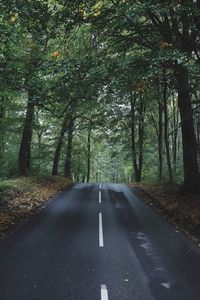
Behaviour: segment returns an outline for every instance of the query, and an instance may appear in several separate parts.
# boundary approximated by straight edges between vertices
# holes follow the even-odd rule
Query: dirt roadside
[[[54,195],[65,188],[65,187],[71,183],[66,179],[62,177],[57,176],[53,177],[44,177],[38,178],[34,177],[22,178],[0,181],[0,238],[5,237],[8,232],[13,231],[32,215],[37,213],[51,200]]]
[[[164,185],[156,184],[130,184],[136,194],[144,199],[147,204],[157,210],[167,221],[175,226],[178,231],[182,232],[189,238],[200,246],[200,195],[183,195],[179,192],[180,186],[173,184],[162,184]]]

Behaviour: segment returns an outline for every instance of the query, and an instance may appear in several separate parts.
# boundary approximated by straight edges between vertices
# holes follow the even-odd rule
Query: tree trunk
[[[175,100],[175,98],[173,95],[173,138],[172,136],[173,144],[173,175],[176,176],[177,160],[177,145],[179,129],[179,114]]]
[[[64,168],[64,176],[68,178],[68,179],[72,179],[72,144],[73,140],[74,122],[72,118],[71,119],[69,123],[68,131],[67,146],[66,156]]]
[[[144,134],[144,120],[145,108],[143,99],[140,96],[140,104],[139,102],[138,107],[137,109],[136,106],[136,96],[135,98],[131,92],[131,133],[132,153],[134,174],[134,177],[136,182],[140,182],[141,180],[142,174],[143,158],[143,154]],[[136,149],[136,138],[137,134],[136,129],[136,115],[135,113],[138,108],[138,149]]]
[[[87,183],[89,183],[90,179],[90,168],[91,152],[91,136],[92,126],[90,123],[89,127],[90,125],[88,133],[87,146]]]
[[[134,178],[137,183],[138,181],[138,172],[136,156],[136,146],[135,139],[136,141],[135,132],[135,110],[136,98],[131,91],[131,137],[132,155],[133,162]]]
[[[4,122],[5,112],[4,99],[2,96],[0,99],[0,177],[3,177],[4,175],[4,135],[5,127]]]
[[[98,176],[98,170],[96,173],[96,177],[95,175],[96,179],[96,183],[100,182],[99,181]]]
[[[195,191],[200,191],[200,177],[198,171],[197,151],[197,147],[194,128],[193,116],[193,112],[191,102],[190,88],[189,79],[189,75],[187,69],[181,65],[176,66],[175,74],[177,82],[178,94],[178,104],[180,113],[182,134],[183,152],[184,177],[183,189],[190,192]]]
[[[30,171],[31,148],[32,134],[32,129],[34,117],[34,109],[35,105],[32,93],[29,90],[28,95],[28,99],[26,115],[24,125],[21,142],[20,146],[18,163],[19,171],[19,175],[22,176],[28,176]]]
[[[58,166],[60,158],[61,151],[63,142],[63,140],[66,130],[67,132],[68,122],[68,118],[69,116],[67,112],[66,114],[63,121],[61,128],[59,137],[56,148],[53,162],[52,175],[58,175]]]
[[[172,165],[171,167],[170,149],[169,139],[168,130],[168,114],[167,97],[167,85],[166,72],[164,69],[164,76],[163,93],[164,111],[164,136],[166,152],[166,157],[168,169],[169,179],[170,184],[172,181],[173,183]]]
[[[198,118],[199,116],[197,123],[197,136],[198,150],[198,157],[200,162],[200,114],[198,114]]]
[[[162,181],[163,171],[163,104],[159,99],[158,108],[159,117],[158,140],[158,146],[159,164],[159,181]]]
[[[138,181],[139,183],[141,180],[142,175],[143,159],[143,154],[144,136],[144,128],[145,110],[145,104],[141,95],[140,99],[139,108],[139,123],[138,127],[139,133],[138,131],[139,139],[139,160],[138,164],[139,168]]]
[[[197,134],[198,148],[198,160],[200,164],[200,121],[198,121],[197,126]],[[200,115],[199,118],[200,120]]]

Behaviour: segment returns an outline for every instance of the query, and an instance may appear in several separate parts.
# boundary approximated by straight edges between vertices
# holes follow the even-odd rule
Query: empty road
[[[62,192],[37,215],[23,225],[15,232],[0,242],[0,300],[128,300],[200,300],[200,249],[179,233],[154,211],[137,198],[129,187],[121,184],[76,184]]]

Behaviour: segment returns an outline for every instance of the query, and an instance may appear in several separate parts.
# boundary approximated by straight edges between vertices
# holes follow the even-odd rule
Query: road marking
[[[99,247],[104,247],[103,232],[102,216],[102,213],[99,213]]]
[[[101,300],[108,300],[108,291],[106,285],[103,285],[102,283],[101,288]]]
[[[99,191],[99,204],[101,204],[101,197],[102,199],[101,195],[101,191]]]
[[[100,184],[99,188],[101,189],[102,188],[102,184]]]
[[[170,289],[171,285],[170,283],[161,283],[162,286],[168,289]]]

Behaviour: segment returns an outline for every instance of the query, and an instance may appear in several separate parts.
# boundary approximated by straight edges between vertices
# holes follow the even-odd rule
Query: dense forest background
[[[198,190],[200,186],[199,166],[200,162],[200,1],[179,0],[175,1],[145,1],[108,0],[98,1],[26,0],[3,0],[0,5],[1,14],[0,25],[0,178],[35,175],[56,175],[61,174],[74,181],[93,182],[107,181],[116,182],[165,181],[183,183],[184,190]]]

